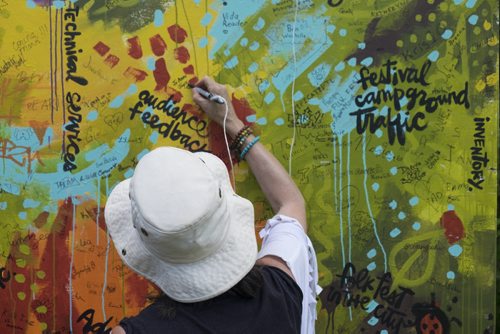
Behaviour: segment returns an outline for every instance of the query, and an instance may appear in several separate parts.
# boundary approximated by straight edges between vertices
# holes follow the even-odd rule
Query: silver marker
[[[220,104],[224,104],[225,102],[225,101],[221,96],[213,94],[199,87],[194,87],[193,89],[197,91],[197,92],[205,98],[211,101],[213,101]]]

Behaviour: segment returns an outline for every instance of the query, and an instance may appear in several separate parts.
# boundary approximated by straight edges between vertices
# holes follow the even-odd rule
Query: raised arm
[[[249,151],[245,157],[260,187],[275,213],[284,215],[297,219],[306,232],[307,230],[305,205],[304,198],[294,182],[280,163],[261,143],[257,142]],[[202,88],[214,94],[220,95],[226,99],[228,106],[228,113],[226,121],[226,134],[233,139],[244,126],[244,123],[237,117],[225,86],[218,83],[209,77],[205,77],[195,85]],[[209,101],[203,97],[195,90],[193,90],[193,99],[204,111],[208,115],[210,119],[223,126],[226,106]],[[254,139],[253,134],[246,138],[246,142],[243,147]]]

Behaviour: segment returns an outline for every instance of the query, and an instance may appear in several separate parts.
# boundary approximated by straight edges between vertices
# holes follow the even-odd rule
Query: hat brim
[[[223,197],[226,201],[230,222],[226,237],[219,249],[212,254],[198,261],[186,264],[170,263],[160,259],[148,251],[134,226],[129,195],[130,179],[126,179],[118,184],[109,195],[105,209],[105,218],[108,230],[119,255],[128,266],[154,283],[172,299],[182,302],[196,302],[210,299],[227,291],[242,279],[251,269],[255,263],[257,255],[257,244],[255,236],[253,206],[248,200],[235,194],[230,184],[224,164],[217,158],[209,153],[196,153],[221,181]]]

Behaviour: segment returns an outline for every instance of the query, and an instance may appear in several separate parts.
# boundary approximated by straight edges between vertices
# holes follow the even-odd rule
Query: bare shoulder
[[[117,326],[113,328],[110,334],[126,334],[126,333],[122,327],[121,326]]]
[[[258,265],[271,266],[280,269],[286,273],[295,281],[295,279],[290,269],[284,260],[277,256],[271,255],[267,255],[257,260],[256,263]]]

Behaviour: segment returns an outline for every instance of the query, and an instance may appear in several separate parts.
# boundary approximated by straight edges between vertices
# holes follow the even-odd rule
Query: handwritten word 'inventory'
[[[481,185],[484,181],[484,168],[486,168],[489,160],[485,151],[485,123],[491,119],[487,117],[488,118],[474,118],[475,125],[474,140],[473,139],[474,146],[470,147],[471,153],[471,176],[468,180],[468,183],[472,186],[477,189],[483,189],[482,185]]]
[[[396,137],[401,146],[406,143],[405,133],[413,130],[422,131],[428,126],[424,121],[427,115],[419,110],[410,117],[410,113],[417,105],[424,107],[426,113],[434,113],[439,106],[455,104],[469,108],[470,104],[468,98],[468,82],[466,81],[462,90],[458,91],[452,91],[446,94],[435,96],[431,96],[422,88],[411,87],[404,89],[396,87],[404,83],[415,84],[425,87],[429,85],[426,77],[432,64],[429,60],[425,61],[420,68],[397,68],[397,62],[388,59],[379,72],[372,72],[366,67],[362,67],[359,72],[360,78],[357,82],[361,84],[365,92],[355,97],[355,104],[359,109],[349,114],[356,117],[356,129],[358,134],[362,134],[368,130],[373,133],[382,127],[388,128],[388,139],[390,144],[394,144]],[[378,104],[392,103],[391,107],[387,108],[386,114],[378,113]],[[381,90],[376,87],[383,84],[386,88]],[[393,109],[397,112],[395,116],[391,114]],[[402,107],[406,107],[406,111],[401,113]]]
[[[201,135],[207,126],[207,122],[195,116],[189,116],[186,111],[175,105],[174,96],[170,96],[167,100],[162,100],[158,101],[158,98],[153,95],[147,90],[144,90],[139,93],[139,100],[133,108],[129,108],[130,112],[130,120],[133,120],[138,113],[143,123],[148,124],[152,129],[156,129],[164,138],[169,138],[174,141],[179,141],[185,148],[193,152],[204,151],[207,145],[203,144],[184,133],[179,129],[179,125],[186,125],[191,129]],[[159,116],[153,113],[156,110],[171,118],[171,121],[161,122]],[[146,105],[154,110],[148,111],[139,109]]]

